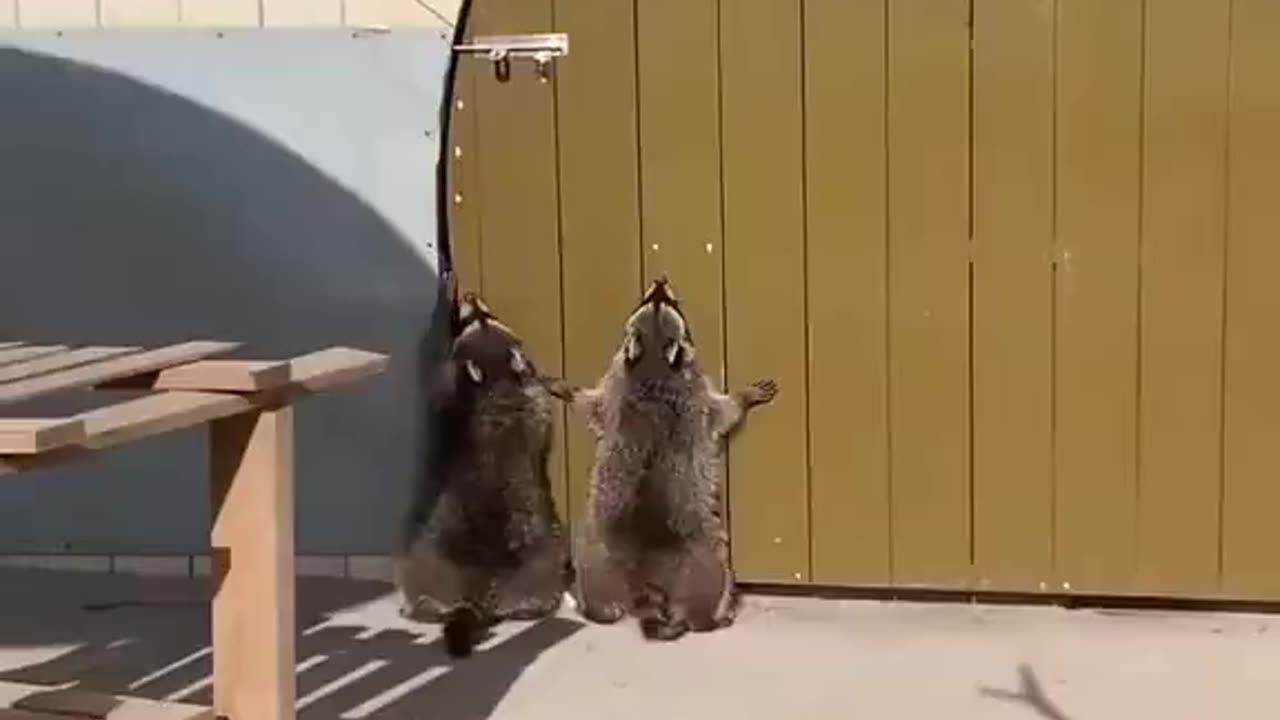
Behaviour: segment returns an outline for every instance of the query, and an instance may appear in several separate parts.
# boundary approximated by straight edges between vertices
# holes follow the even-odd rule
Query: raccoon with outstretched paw
[[[731,394],[720,393],[696,362],[693,335],[665,276],[655,281],[626,321],[623,340],[603,377],[594,388],[581,388],[563,380],[549,383],[550,391],[583,415],[596,441],[587,515],[574,537],[574,595],[580,614],[596,623],[613,623],[630,614],[639,618],[643,633],[649,639],[672,640],[690,631],[705,632],[732,624],[738,602],[728,555],[728,536],[720,511],[722,460],[725,444],[752,408],[773,401],[779,389],[773,380],[763,380]]]

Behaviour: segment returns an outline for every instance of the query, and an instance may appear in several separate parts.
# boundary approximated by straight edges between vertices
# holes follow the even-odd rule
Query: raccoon
[[[728,556],[728,537],[720,511],[721,459],[726,441],[753,407],[771,402],[779,390],[774,380],[763,380],[735,393],[721,394],[698,366],[692,333],[665,275],[654,282],[626,322],[623,342],[595,388],[581,388],[564,381],[552,382],[551,392],[583,415],[597,441],[587,516],[574,536],[575,579],[573,593],[580,613],[591,622],[613,623],[630,614],[638,618],[645,638],[671,641],[690,631],[704,632],[731,625],[736,613],[736,594]]]
[[[468,292],[450,314],[452,341],[429,407],[432,451],[428,457],[427,478],[438,484],[438,493],[433,499],[421,487],[408,515],[405,534],[394,558],[395,582],[401,595],[401,614],[412,619],[443,624],[446,651],[453,657],[467,656],[488,626],[505,619],[530,620],[556,613],[572,579],[568,547],[550,489],[548,458],[552,441],[552,398],[547,387],[549,380],[539,373],[514,332],[498,320],[478,296]]]

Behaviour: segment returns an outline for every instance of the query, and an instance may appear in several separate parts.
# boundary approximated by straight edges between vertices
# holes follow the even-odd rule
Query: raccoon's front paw
[[[744,391],[743,395],[748,405],[753,406],[766,404],[772,401],[778,394],[778,386],[775,380],[770,379],[757,381]]]
[[[544,377],[542,380],[543,385],[552,396],[565,402],[573,402],[575,398],[580,391],[580,388],[566,380],[559,378]]]

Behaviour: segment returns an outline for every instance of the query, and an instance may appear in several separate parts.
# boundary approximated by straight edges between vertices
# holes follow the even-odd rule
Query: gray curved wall
[[[192,338],[244,340],[243,356],[281,357],[339,343],[392,354],[389,373],[360,387],[306,401],[297,410],[298,550],[307,553],[379,553],[389,548],[415,473],[419,441],[419,367],[436,331],[435,175],[439,105],[450,43],[437,29],[368,33],[328,30],[155,31],[0,34],[0,336],[81,344],[159,344]],[[69,467],[6,478],[0,485],[0,552],[195,553],[207,548],[208,512],[203,435],[193,432],[157,439]],[[35,410],[72,409],[86,399],[69,397]],[[0,407],[0,414],[15,415],[34,408]]]

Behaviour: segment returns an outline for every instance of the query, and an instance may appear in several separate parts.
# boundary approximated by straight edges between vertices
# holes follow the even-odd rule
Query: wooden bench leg
[[[212,504],[212,577],[215,584],[212,609],[214,711],[218,716],[238,720],[284,720],[294,718],[296,691],[295,662],[294,511],[293,415],[290,406],[214,421],[210,429]]]

